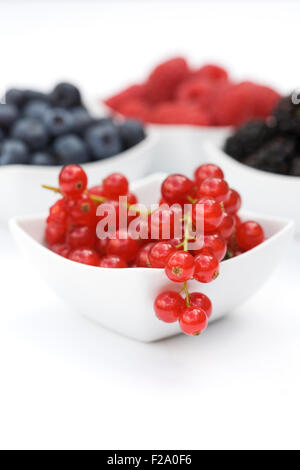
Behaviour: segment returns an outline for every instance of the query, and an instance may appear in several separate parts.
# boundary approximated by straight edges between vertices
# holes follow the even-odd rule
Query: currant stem
[[[186,297],[186,301],[187,307],[190,307],[189,293],[187,285],[187,281],[185,281],[183,287],[183,289],[185,293]]]

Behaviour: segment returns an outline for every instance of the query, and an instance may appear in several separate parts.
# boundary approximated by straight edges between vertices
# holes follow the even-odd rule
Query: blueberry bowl
[[[131,180],[141,177],[149,171],[155,152],[157,137],[150,129],[146,132],[139,122],[132,120],[114,121],[110,118],[99,116],[99,111],[95,114],[91,115],[87,100],[82,100],[78,89],[70,84],[65,83],[57,85],[49,94],[35,91],[11,89],[6,94],[6,104],[0,104],[0,184],[6,202],[1,204],[0,215],[0,222],[4,222],[16,214],[29,214],[43,209],[53,202],[53,196],[40,188],[42,184],[55,185],[61,167],[66,164],[77,163],[83,166],[91,184],[99,184],[104,176],[112,172],[118,171],[123,173]]]

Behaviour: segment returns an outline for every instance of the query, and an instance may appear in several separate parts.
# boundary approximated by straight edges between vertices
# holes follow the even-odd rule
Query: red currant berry
[[[205,233],[217,231],[216,230],[221,223],[223,218],[223,213],[221,205],[213,199],[203,197],[193,204],[192,211],[192,219],[195,226],[200,228],[203,223]]]
[[[170,255],[166,264],[165,269],[166,274],[169,279],[175,282],[184,282],[192,278],[194,273],[194,260],[193,256],[189,253],[181,251],[177,251]]]
[[[194,292],[189,295],[189,302],[191,307],[195,307],[200,308],[204,310],[207,316],[209,319],[212,313],[212,305],[211,301],[205,294],[197,292]]]
[[[197,184],[198,185],[199,185],[207,178],[217,178],[224,179],[224,175],[222,169],[217,166],[213,164],[203,164],[196,169],[194,173],[194,177]]]
[[[123,175],[119,173],[112,173],[112,174],[106,177],[103,181],[103,185],[104,191],[107,195],[109,198],[116,199],[120,197],[118,196],[123,196],[127,195],[128,191],[129,185],[127,178]]]
[[[130,205],[134,205],[138,203],[138,199],[135,194],[131,193],[128,193],[127,196],[127,203]]]
[[[210,249],[216,258],[219,262],[222,261],[226,254],[227,249],[227,245],[223,237],[218,234],[210,234],[204,236],[204,244],[203,248],[205,248]]]
[[[257,223],[253,221],[247,221],[238,226],[236,232],[236,240],[238,245],[241,250],[246,251],[250,250],[264,241],[265,237],[264,232],[261,226]]]
[[[234,214],[233,217],[235,221],[235,225],[236,229],[239,225],[241,225],[242,222],[240,218],[237,214]]]
[[[66,240],[65,239],[66,230],[64,225],[55,223],[50,221],[46,226],[45,235],[46,241],[47,243],[50,247],[55,244],[62,243]]]
[[[49,220],[58,224],[65,224],[67,221],[67,217],[68,215],[66,209],[65,202],[65,198],[64,200],[63,198],[58,200],[55,204],[50,207],[49,216]]]
[[[98,253],[101,257],[105,255],[106,255],[107,246],[108,238],[102,239],[97,238],[95,242],[95,248]]]
[[[104,189],[103,185],[96,185],[98,186],[94,186],[90,188],[89,189],[89,193],[92,195],[97,196],[101,198],[107,198],[107,196],[104,190]]]
[[[170,204],[178,203],[181,204],[188,202],[187,198],[193,191],[194,183],[190,179],[183,175],[179,174],[174,174],[167,177],[162,184],[161,191],[163,199],[167,201]]]
[[[218,202],[224,202],[228,196],[229,192],[229,187],[227,183],[224,179],[216,178],[207,178],[202,182],[197,191],[197,197],[205,196],[211,198],[212,198]]]
[[[149,258],[150,264],[152,268],[163,268],[165,267],[167,262],[170,255],[175,252],[175,248],[169,242],[165,242],[161,241],[154,244],[151,249],[149,253]]]
[[[145,267],[149,268],[152,267],[150,262],[149,255],[151,248],[156,244],[151,242],[146,245],[143,246],[138,253],[136,260],[136,266],[139,267]]]
[[[51,245],[51,250],[57,254],[63,257],[67,258],[71,250],[69,246],[65,243],[58,243],[60,244],[56,244],[52,246]]]
[[[230,214],[235,214],[240,209],[241,205],[241,198],[239,193],[233,189],[229,189],[229,193],[227,198],[224,202],[224,207],[227,213]]]
[[[196,307],[187,307],[181,312],[179,319],[179,324],[181,329],[184,333],[188,335],[192,335],[196,336],[203,332],[207,327],[208,321],[207,316],[205,312],[202,308]]]
[[[129,266],[128,265],[124,259],[117,255],[105,255],[107,256],[103,257],[100,263],[100,267],[107,268],[126,268]]]
[[[78,165],[72,164],[64,167],[62,169],[59,176],[59,186],[63,194],[71,198],[76,198],[80,197],[85,189],[86,189],[88,180],[85,171]]]
[[[139,244],[137,240],[131,238],[127,231],[123,230],[118,230],[116,233],[116,238],[108,240],[107,245],[107,253],[111,255],[117,255],[124,259],[127,262],[132,262],[136,257],[139,250]]]
[[[183,298],[177,293],[172,291],[165,291],[158,295],[155,300],[154,305],[154,309],[157,317],[161,320],[167,323],[172,323],[178,320],[179,316],[183,309],[185,305]]]
[[[207,283],[213,281],[218,276],[219,272],[219,263],[217,259],[214,255],[211,250],[203,248],[200,252],[195,258],[194,262],[195,264],[194,278],[198,281],[203,283]]]
[[[167,208],[161,207],[156,210],[150,214],[148,224],[151,235],[151,239],[167,240],[174,237],[175,233],[177,236],[178,234],[182,235],[183,225],[181,219],[181,209],[180,212],[179,217],[177,217],[176,213],[176,208]]]
[[[100,264],[100,258],[96,251],[92,249],[88,248],[79,248],[70,252],[68,259],[80,263],[92,266],[99,266]]]
[[[226,240],[228,240],[232,235],[235,229],[235,220],[233,216],[226,214],[225,213],[222,222],[219,226],[217,230],[220,235]]]
[[[95,226],[96,220],[96,206],[93,201],[88,194],[83,194],[79,199],[75,200],[70,200],[66,201],[66,206],[68,213],[70,216],[71,222],[77,225],[82,225]]]
[[[66,240],[69,246],[73,249],[83,247],[87,248],[91,248],[94,246],[95,242],[95,234],[94,230],[87,226],[77,226],[73,228],[67,233],[67,237]]]

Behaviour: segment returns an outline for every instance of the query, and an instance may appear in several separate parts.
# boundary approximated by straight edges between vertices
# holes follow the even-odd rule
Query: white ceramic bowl
[[[223,142],[218,145],[208,141],[204,143],[205,154],[207,157],[208,161],[215,163],[221,167],[229,181],[232,187],[241,192],[243,199],[243,207],[251,210],[258,211],[272,215],[277,215],[291,219],[296,222],[296,230],[300,233],[300,211],[299,207],[300,195],[300,177],[281,175],[271,173],[255,169],[239,162],[226,154],[222,149]]]
[[[183,173],[188,176],[192,176],[196,167],[205,162],[206,157],[203,144],[208,140],[219,146],[232,131],[232,128],[227,126],[222,127],[206,126],[178,125],[170,125],[146,124],[147,128],[157,136],[158,140],[157,153],[155,158],[153,158],[151,168],[152,172],[163,171],[169,173]],[[89,102],[89,107],[94,113],[108,115],[114,115],[124,119],[122,115],[113,110],[103,102],[95,100]]]
[[[153,302],[156,295],[165,288],[178,290],[179,286],[169,281],[162,269],[135,268],[121,269],[108,269],[88,266],[72,262],[55,254],[44,246],[43,239],[45,224],[45,216],[41,216],[13,218],[10,222],[10,228],[17,243],[24,254],[56,292],[77,311],[98,322],[102,325],[123,335],[147,342],[161,339],[180,333],[178,323],[166,324],[157,319],[153,310]],[[214,309],[211,321],[215,320],[230,312],[258,290],[268,278],[278,263],[293,233],[293,223],[285,220],[261,216],[250,213],[243,213],[244,218],[254,218],[263,225],[267,240],[259,246],[240,256],[221,263],[220,275],[212,284],[201,284],[195,281],[189,283],[190,291],[202,291],[212,299]],[[155,174],[135,183],[132,188],[142,203],[149,204],[158,199],[164,174]]]
[[[41,188],[42,184],[58,186],[58,177],[61,167],[18,165],[8,165],[6,166],[0,166],[0,185],[1,191],[0,222],[7,222],[8,219],[16,215],[23,215],[31,214],[43,211],[55,201],[56,196],[49,191]],[[140,178],[148,173],[152,164],[152,160],[156,154],[157,148],[157,137],[149,130],[145,139],[135,146],[113,157],[101,161],[88,163],[82,165],[87,173],[90,186],[100,183],[104,177],[113,172],[121,172],[125,174],[130,181]]]

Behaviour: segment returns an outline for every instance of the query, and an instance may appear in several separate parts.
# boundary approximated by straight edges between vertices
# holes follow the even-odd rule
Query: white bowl
[[[183,173],[189,177],[193,176],[194,170],[206,160],[205,151],[203,145],[208,139],[216,145],[221,144],[226,137],[230,135],[232,131],[232,127],[228,126],[204,126],[182,125],[168,125],[152,124],[146,123],[147,128],[157,136],[158,140],[157,153],[155,158],[153,158],[151,168],[152,172],[163,171],[169,173]],[[90,100],[88,104],[90,109],[96,114],[113,115],[118,117],[124,119],[124,116],[110,108],[105,103],[98,100]]]
[[[277,215],[291,219],[296,222],[296,230],[300,233],[300,210],[298,206],[300,199],[300,177],[274,174],[253,168],[237,161],[225,153],[222,149],[223,141],[219,145],[215,145],[211,142],[207,141],[204,145],[205,153],[207,157],[208,161],[215,163],[221,167],[229,181],[232,187],[241,192],[243,199],[243,207],[250,210],[259,211],[273,215]]]
[[[49,191],[41,188],[42,184],[58,186],[58,177],[61,167],[57,166],[52,167],[48,166],[12,165],[0,166],[0,184],[2,199],[0,209],[0,222],[6,222],[10,218],[18,214],[23,215],[31,214],[43,211],[48,207],[56,200],[56,196]],[[140,178],[148,173],[152,164],[152,160],[156,154],[157,136],[148,131],[145,139],[135,146],[113,157],[101,161],[88,163],[81,165],[87,173],[90,186],[101,183],[102,179],[110,173],[115,172],[121,172],[125,174],[130,181]]]
[[[44,246],[43,239],[45,224],[45,216],[19,217],[10,220],[10,228],[17,243],[24,254],[56,292],[77,311],[98,322],[102,325],[121,334],[138,340],[147,342],[161,339],[180,333],[178,323],[168,324],[159,321],[154,314],[153,303],[155,296],[165,288],[179,291],[179,287],[167,279],[163,270],[143,268],[108,269],[88,266],[72,262],[55,254]],[[221,263],[220,275],[212,284],[202,284],[190,280],[189,287],[191,291],[200,291],[208,295],[213,303],[212,321],[224,316],[257,291],[268,278],[278,263],[293,233],[293,223],[285,220],[261,216],[250,213],[243,213],[244,218],[256,219],[264,228],[267,240],[256,248],[240,256]],[[166,175],[156,174],[135,183],[132,188],[142,203],[149,204],[158,199],[161,183]]]

